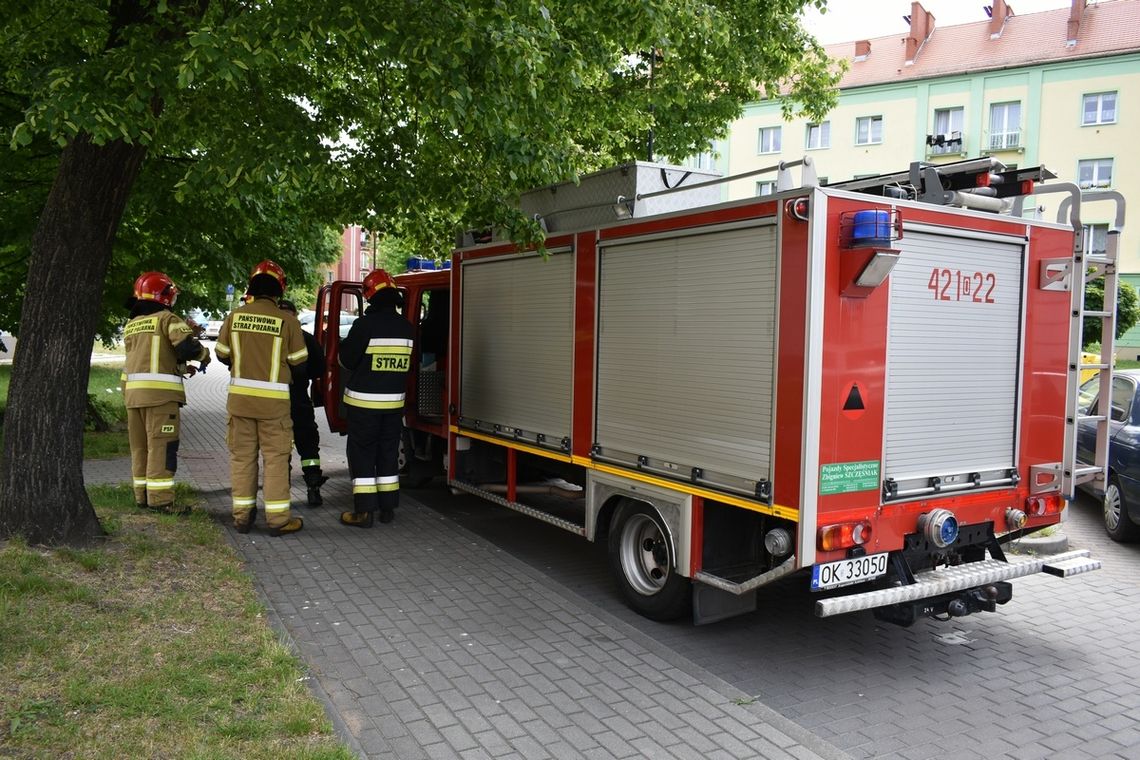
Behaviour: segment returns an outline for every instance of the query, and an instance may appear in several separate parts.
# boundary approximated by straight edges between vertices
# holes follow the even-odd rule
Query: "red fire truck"
[[[1079,415],[1076,402],[1082,320],[1102,319],[1104,357],[1112,355],[1113,314],[1084,309],[1084,280],[1105,277],[1106,303],[1115,303],[1117,233],[1101,257],[1083,251],[1080,191],[1041,168],[1008,169],[989,157],[942,165],[916,163],[904,172],[818,187],[809,159],[775,166],[776,194],[719,203],[724,179],[655,164],[633,164],[523,195],[522,207],[547,229],[545,251],[521,250],[507,240],[464,241],[445,268],[398,276],[417,335],[405,422],[405,448],[413,474],[438,469],[452,490],[466,492],[606,544],[612,570],[627,604],[651,619],[671,619],[691,612],[698,623],[754,610],[758,587],[796,572],[816,592],[819,617],[867,609],[895,624],[990,611],[1012,599],[1012,579],[1042,571],[1064,577],[1100,567],[1084,550],[1046,557],[1007,556],[1003,546],[1027,533],[1057,523],[1078,482],[1107,476],[1107,419]],[[322,288],[317,312],[338,326],[341,313],[361,313],[360,282],[336,282]],[[1034,220],[1020,213],[1024,197],[1064,192],[1063,222]],[[339,331],[318,328],[329,358],[326,385],[337,397]],[[1094,461],[1078,460],[1075,433],[1081,424],[1099,429]],[[343,432],[342,406],[326,404],[331,429]],[[1112,369],[1101,360],[1102,397],[1107,397]]]

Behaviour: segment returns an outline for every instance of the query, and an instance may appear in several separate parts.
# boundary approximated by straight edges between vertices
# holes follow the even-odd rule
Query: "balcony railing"
[[[1015,150],[1021,147],[1021,131],[1013,131],[1011,132],[997,132],[989,134],[988,142],[989,150],[993,151],[1008,150]]]

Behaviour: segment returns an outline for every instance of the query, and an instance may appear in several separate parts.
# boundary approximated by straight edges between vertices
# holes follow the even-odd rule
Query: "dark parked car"
[[[1109,480],[1103,492],[1103,512],[1105,528],[1109,536],[1116,541],[1127,542],[1140,540],[1140,402],[1136,399],[1140,384],[1140,370],[1120,370],[1114,372],[1111,397],[1109,464]],[[1097,423],[1091,420],[1080,423],[1078,430],[1078,458],[1084,462],[1093,462]],[[1092,378],[1081,385],[1079,407],[1081,414],[1100,415],[1099,378]]]

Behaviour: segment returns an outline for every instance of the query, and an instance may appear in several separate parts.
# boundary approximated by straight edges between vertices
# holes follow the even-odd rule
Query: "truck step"
[[[1058,577],[1065,578],[1100,569],[1102,565],[1101,560],[1085,557],[1077,557],[1058,561],[1047,561],[1042,568],[1042,572]]]
[[[1049,556],[1016,560],[1009,562],[990,559],[917,573],[913,584],[831,597],[817,600],[815,614],[820,618],[889,605],[909,602],[1043,572],[1046,565],[1061,568],[1072,562],[1088,563],[1079,573],[1100,568],[1100,561],[1089,558],[1090,550],[1082,549]]]

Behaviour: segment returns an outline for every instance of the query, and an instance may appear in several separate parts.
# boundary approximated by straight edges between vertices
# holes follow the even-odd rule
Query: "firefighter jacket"
[[[290,416],[290,366],[303,365],[308,356],[299,321],[294,315],[278,308],[274,299],[259,297],[227,315],[214,348],[219,360],[230,366],[231,374],[226,409],[231,416],[263,419]]]
[[[296,406],[303,406],[307,405],[318,406],[323,405],[323,399],[310,399],[309,388],[311,382],[323,377],[326,366],[326,362],[323,350],[319,343],[313,335],[303,330],[302,335],[308,353],[304,375],[300,381],[291,382],[290,387],[291,405]]]
[[[370,306],[363,316],[356,320],[340,346],[339,361],[349,372],[345,382],[344,401],[346,405],[385,412],[403,412],[407,373],[409,368],[413,343],[413,329],[411,324],[393,309],[380,310]]]
[[[181,364],[188,359],[201,359],[208,349],[200,346],[192,336],[192,331],[186,322],[169,310],[165,309],[154,313],[138,316],[129,320],[124,329],[124,339],[126,355],[124,369],[121,377],[126,408],[136,408],[156,406],[173,401],[184,405],[186,401]],[[188,340],[199,349],[188,356],[180,356],[179,346]]]

